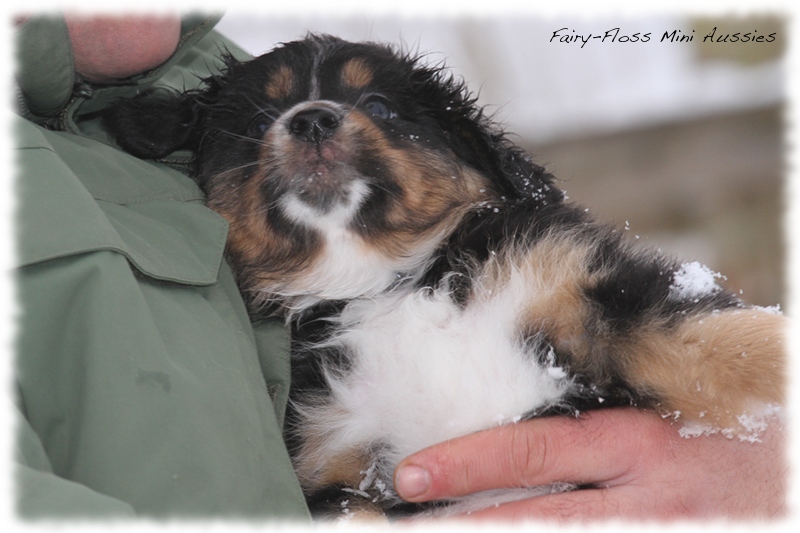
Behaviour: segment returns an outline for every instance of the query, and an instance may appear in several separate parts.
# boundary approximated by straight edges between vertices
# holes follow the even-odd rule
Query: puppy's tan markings
[[[570,354],[570,370],[603,374],[602,370],[586,368],[597,363],[597,358],[592,353],[593,340],[586,333],[585,327],[591,311],[583,292],[586,287],[594,285],[599,274],[588,272],[587,265],[593,252],[593,245],[578,237],[573,238],[569,233],[555,233],[542,239],[528,251],[512,251],[502,256],[498,261],[490,262],[485,285],[495,292],[515,279],[519,286],[518,290],[525,295],[527,302],[525,308],[520,310],[519,329],[524,335],[542,333],[558,352]]]
[[[373,79],[373,72],[364,59],[360,58],[352,58],[343,65],[341,72],[341,78],[343,83],[347,86],[354,89],[360,89],[371,83]]]
[[[369,119],[361,113],[351,113],[343,126],[340,134],[345,138],[350,137],[358,138],[370,153],[379,155],[380,159],[392,162],[390,175],[381,177],[396,185],[399,193],[387,207],[385,232],[364,235],[366,245],[387,257],[394,258],[409,256],[414,250],[436,241],[452,230],[474,203],[485,198],[486,192],[490,187],[485,177],[457,164],[451,159],[413,143],[399,148],[388,142],[383,132]]]
[[[781,405],[785,399],[785,373],[786,359],[784,341],[787,326],[785,317],[756,309],[733,309],[691,318],[679,326],[677,332],[667,335],[652,331],[641,336],[639,341],[630,346],[628,371],[633,381],[645,384],[664,399],[663,410],[680,414],[679,419],[710,423],[721,428],[737,429],[739,425],[738,417],[759,406],[756,402]]]
[[[281,65],[271,77],[265,89],[266,94],[270,99],[277,100],[285,98],[290,94],[294,81],[294,74],[291,68],[285,65]]]
[[[370,457],[365,451],[357,449],[351,449],[342,451],[333,457],[327,457],[325,462],[320,464],[314,463],[310,464],[297,463],[296,468],[298,474],[304,481],[304,486],[314,489],[340,484],[352,487],[358,487],[362,481],[363,473],[370,467]],[[299,457],[318,457],[326,443],[312,438],[304,444],[304,453]]]
[[[330,436],[317,428],[304,427],[300,431],[304,434],[303,451],[296,456],[294,466],[303,487],[310,493],[330,486],[360,487],[371,464],[371,456],[366,450],[356,447],[343,450],[331,456],[326,455]],[[349,493],[342,491],[343,515],[349,519],[369,521],[385,520],[385,515],[380,506],[367,495],[353,491]]]
[[[523,334],[542,332],[559,353],[568,354],[570,370],[601,385],[618,375],[642,396],[655,398],[664,414],[679,414],[679,420],[706,423],[722,428],[742,429],[738,417],[765,404],[782,404],[785,399],[785,317],[756,309],[732,309],[693,316],[676,326],[669,325],[666,317],[644,317],[641,325],[634,334],[618,335],[604,327],[584,295],[584,290],[596,284],[604,272],[587,272],[594,246],[577,238],[556,234],[544,238],[523,255],[517,252],[487,264],[480,288],[483,292],[503,290],[518,275],[525,281],[520,285],[529,299],[518,327]]]
[[[243,184],[232,187],[227,186],[225,180],[211,184],[208,206],[226,219],[229,224],[227,250],[243,268],[241,273],[248,277],[248,282],[254,290],[277,292],[303,278],[304,273],[320,254],[319,246],[312,244],[300,251],[290,238],[276,233],[269,223],[266,215],[269,199],[264,199],[260,186],[261,182],[257,179],[248,179]],[[237,176],[229,175],[230,182],[237,182]],[[251,265],[259,265],[259,268],[246,268]]]

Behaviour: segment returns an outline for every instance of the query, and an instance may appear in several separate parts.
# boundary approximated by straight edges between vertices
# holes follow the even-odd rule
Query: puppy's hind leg
[[[586,225],[568,232],[553,232],[533,244],[522,258],[513,262],[530,297],[519,328],[524,332],[541,334],[554,349],[559,366],[566,368],[575,378],[604,390],[626,391],[639,406],[654,407],[665,415],[676,416],[682,421],[708,424],[720,429],[747,430],[748,416],[784,402],[786,317],[762,309],[745,307],[740,301],[713,283],[701,291],[685,293],[676,289],[676,280],[683,266],[660,255],[631,249],[619,236],[598,226]],[[504,276],[513,283],[512,275]]]
[[[310,460],[309,454],[313,454],[317,450],[312,450],[313,443],[307,442],[300,454],[295,457],[295,465],[303,487],[308,505],[315,519],[324,521],[341,520],[365,522],[382,521],[388,520],[380,494],[376,494],[370,479],[372,465],[370,454],[364,451],[355,449],[343,451],[321,464]]]
[[[684,420],[710,424],[715,427],[746,431],[751,420],[748,415],[757,415],[766,407],[783,405],[785,398],[785,346],[786,318],[763,310],[749,308],[727,310],[702,314],[688,318],[672,330],[642,335],[638,341],[627,347],[627,371],[630,382],[653,392],[660,400],[660,408],[666,412],[674,413]]]

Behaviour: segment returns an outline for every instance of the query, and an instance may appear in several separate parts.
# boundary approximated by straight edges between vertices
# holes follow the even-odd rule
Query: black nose
[[[290,120],[288,127],[291,133],[302,140],[319,144],[319,143],[333,135],[339,126],[341,118],[339,114],[329,108],[321,107],[304,110],[299,112]]]

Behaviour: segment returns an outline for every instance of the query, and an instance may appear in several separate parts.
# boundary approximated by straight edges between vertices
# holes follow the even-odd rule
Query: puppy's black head
[[[205,88],[196,92],[148,95],[122,103],[108,114],[108,125],[120,145],[138,157],[159,158],[181,148],[195,152],[194,175],[208,195],[208,205],[230,221],[229,251],[238,268],[244,289],[253,293],[254,301],[280,299],[284,305],[301,307],[323,299],[347,298],[380,292],[400,277],[414,276],[467,212],[514,201],[560,202],[563,194],[551,185],[551,178],[489,123],[464,87],[440,69],[424,66],[416,59],[382,45],[346,42],[330,36],[311,36],[244,63],[228,58],[225,72],[206,81]]]

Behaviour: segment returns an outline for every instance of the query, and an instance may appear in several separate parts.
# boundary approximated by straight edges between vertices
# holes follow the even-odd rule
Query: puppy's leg
[[[295,467],[302,484],[310,510],[316,519],[329,520],[386,521],[386,516],[381,501],[381,494],[376,493],[370,482],[371,457],[369,453],[363,450],[348,450],[320,461],[319,454],[325,452],[315,446],[313,437],[305,441],[295,459]]]
[[[655,330],[642,334],[639,339],[625,347],[626,373],[630,382],[653,392],[662,402],[661,409],[678,414],[685,419],[710,423],[718,427],[731,428],[747,424],[746,415],[756,413],[765,405],[781,405],[784,401],[784,372],[785,368],[784,337],[786,325],[784,317],[755,309],[733,309],[700,314],[686,319],[669,331]]]
[[[703,422],[721,428],[741,429],[747,423],[743,416],[771,404],[783,404],[785,363],[784,345],[785,317],[755,308],[746,308],[735,298],[715,285],[699,293],[682,296],[675,291],[675,275],[681,266],[659,256],[634,252],[610,232],[602,233],[597,227],[563,232],[552,232],[515,257],[499,261],[486,271],[489,285],[520,285],[512,290],[526,293],[520,328],[523,335],[542,335],[555,350],[559,363],[580,380],[610,389],[627,390],[640,404],[654,406],[665,414],[677,414],[681,420]]]

